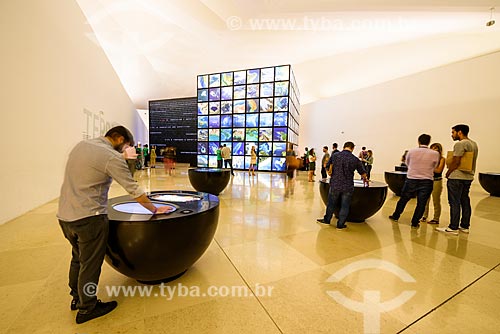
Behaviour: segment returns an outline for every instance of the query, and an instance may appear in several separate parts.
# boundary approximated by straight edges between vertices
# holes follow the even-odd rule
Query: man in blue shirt
[[[345,224],[349,211],[351,201],[354,190],[354,171],[356,170],[361,176],[365,182],[368,182],[366,172],[361,162],[356,156],[352,154],[355,146],[353,142],[346,142],[342,151],[331,156],[330,159],[332,166],[332,174],[330,180],[330,188],[328,198],[328,203],[325,215],[323,219],[316,219],[319,223],[328,225],[340,200],[340,206],[339,215],[337,223],[337,229],[341,230],[347,227]]]

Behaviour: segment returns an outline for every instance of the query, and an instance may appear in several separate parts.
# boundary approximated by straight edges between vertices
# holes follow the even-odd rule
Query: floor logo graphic
[[[374,290],[365,290],[363,296],[363,302],[359,302],[348,298],[339,291],[331,290],[326,293],[333,298],[338,303],[349,309],[363,314],[364,318],[364,333],[380,333],[380,318],[381,314],[392,310],[404,304],[416,294],[416,290],[408,290],[404,291],[398,296],[388,301],[383,302],[380,300],[381,292]],[[392,273],[398,277],[404,282],[416,283],[415,279],[407,272],[393,263],[378,259],[367,259],[354,262],[342,268],[329,277],[327,282],[339,282],[347,276],[358,271],[366,269],[379,269]]]

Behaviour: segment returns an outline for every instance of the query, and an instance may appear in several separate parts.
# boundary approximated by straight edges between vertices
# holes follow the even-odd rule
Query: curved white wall
[[[2,189],[0,199],[0,224],[5,222],[35,207],[58,197],[68,152],[84,136],[94,137],[113,124],[120,123],[133,129],[138,119],[135,109],[101,47],[87,37],[91,31],[76,1],[60,0],[40,0],[0,1],[0,44],[2,50],[0,54],[0,99],[2,107],[0,133],[3,150],[0,172]]]
[[[387,170],[394,170],[394,166],[400,162],[400,157],[405,149],[415,147],[419,134],[426,133],[432,135],[432,142],[441,142],[445,150],[451,150],[454,143],[451,139],[451,126],[461,123],[468,124],[471,128],[469,137],[479,143],[478,171],[493,171],[500,172],[500,149],[498,149],[498,134],[500,130],[500,52],[494,53],[434,69],[314,103],[301,106],[300,149],[302,153],[304,146],[315,147],[320,153],[322,145],[330,146],[335,140],[341,146],[345,141],[352,140],[356,145],[355,154],[365,145],[374,151],[374,169],[372,173],[381,174]]]

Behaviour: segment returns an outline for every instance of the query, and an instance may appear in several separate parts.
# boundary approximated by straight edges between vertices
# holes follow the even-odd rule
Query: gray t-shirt
[[[472,168],[471,172],[462,171],[457,169],[452,172],[447,179],[469,180],[473,180],[475,172],[478,153],[478,148],[477,144],[473,141],[467,138],[459,141],[455,143],[453,151],[453,156],[463,156],[465,152],[473,152],[474,154]]]
[[[67,163],[59,200],[58,219],[69,222],[96,215],[107,214],[108,190],[114,178],[133,198],[140,197],[144,192],[132,177],[124,157],[112,147],[111,143],[104,137],[83,141],[77,144],[70,153]]]

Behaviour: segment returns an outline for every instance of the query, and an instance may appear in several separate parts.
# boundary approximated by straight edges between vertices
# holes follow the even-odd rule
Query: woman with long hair
[[[315,169],[316,167],[315,163],[316,159],[316,155],[314,151],[314,148],[311,148],[308,153],[309,161],[309,169],[308,176],[309,182],[314,182],[314,178],[313,177],[315,173]]]
[[[434,212],[432,220],[428,221],[428,224],[439,224],[439,222],[441,211],[441,195],[443,186],[442,185],[442,174],[445,164],[445,159],[443,155],[443,149],[441,143],[433,143],[429,148],[435,150],[440,154],[440,159],[438,164],[434,171],[434,176],[432,196]],[[424,214],[421,221],[426,223],[429,212],[430,197],[426,205],[425,209]]]
[[[252,146],[251,151],[251,158],[249,170],[249,175],[251,175],[255,176],[255,169],[257,162],[257,155],[255,147],[256,146]]]

